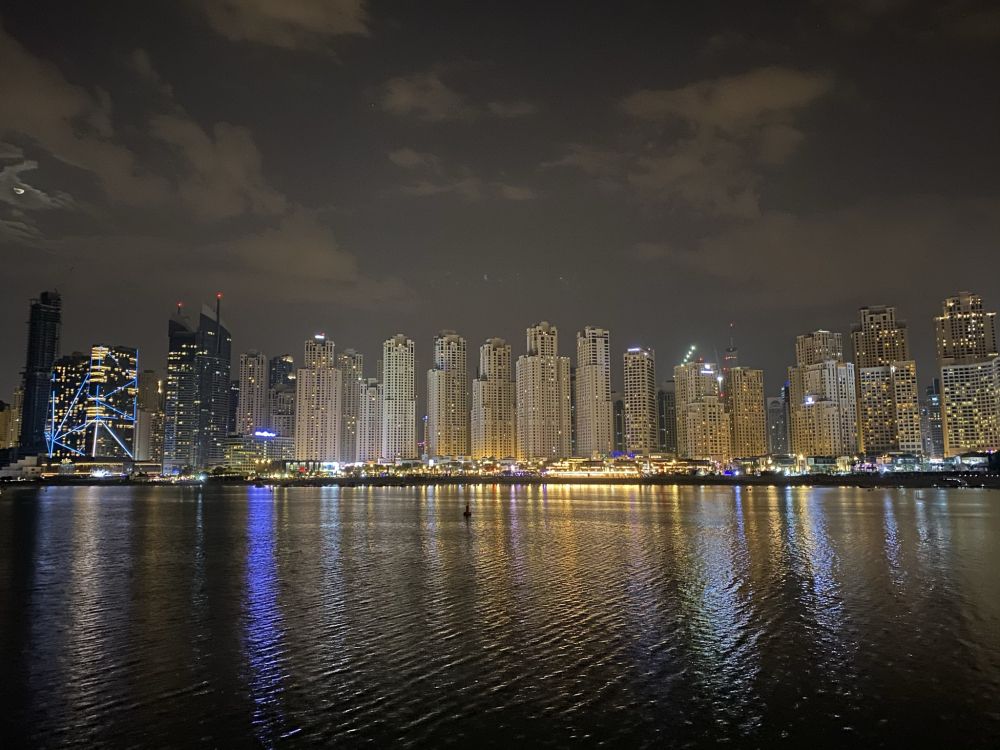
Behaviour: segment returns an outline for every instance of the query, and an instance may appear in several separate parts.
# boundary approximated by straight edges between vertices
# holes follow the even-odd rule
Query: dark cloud
[[[434,70],[391,78],[382,88],[380,106],[385,112],[402,117],[410,117],[427,122],[463,121],[468,122],[487,116],[510,119],[528,116],[537,112],[537,106],[527,101],[490,101],[483,104],[475,103],[444,82],[442,72]]]
[[[446,168],[441,159],[433,154],[418,152],[410,148],[402,148],[388,153],[389,160],[398,167],[423,174],[419,179],[404,184],[401,189],[404,194],[417,197],[429,197],[443,195],[453,195],[468,201],[477,201],[486,197],[491,197],[514,201],[524,201],[536,199],[539,194],[536,190],[525,185],[518,185],[503,181],[485,181],[466,166]]]
[[[639,147],[624,151],[574,144],[561,158],[547,162],[547,166],[575,167],[589,174],[630,186],[647,199],[684,204],[703,214],[749,220],[759,215],[759,187],[763,169],[785,163],[805,137],[794,124],[800,113],[833,90],[833,76],[778,67],[764,67],[740,74],[696,82],[676,89],[641,89],[621,99],[620,108],[635,122],[657,126]]]
[[[347,35],[368,35],[368,16],[365,0],[198,0],[190,4],[192,8],[203,14],[212,29],[230,40],[250,42],[289,49],[324,50],[331,37]]]

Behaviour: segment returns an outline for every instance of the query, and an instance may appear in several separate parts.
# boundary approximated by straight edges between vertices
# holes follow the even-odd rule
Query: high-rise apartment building
[[[169,473],[198,468],[198,443],[200,396],[198,372],[196,358],[199,350],[197,332],[179,304],[168,324],[168,343],[167,366],[164,394],[164,427],[163,472]]]
[[[295,372],[294,357],[290,354],[282,354],[270,358],[268,369],[268,377],[269,387],[274,388],[283,384],[294,384],[295,376]]]
[[[993,357],[984,361],[945,365],[941,367],[941,408],[944,457],[954,457],[967,452],[1000,450],[1000,357]]]
[[[766,405],[768,428],[768,447],[771,454],[777,455],[788,454],[790,450],[789,432],[788,393],[789,387],[787,383],[782,388],[781,395],[776,397],[768,397]]]
[[[340,451],[341,461],[345,463],[353,463],[357,461],[357,422],[364,382],[363,365],[363,355],[353,349],[347,349],[337,355],[338,366],[342,374],[341,437],[341,447]]]
[[[381,444],[380,459],[389,461],[417,458],[415,428],[416,405],[415,396],[415,350],[413,341],[402,334],[397,334],[383,342],[382,357],[382,399],[380,440]]]
[[[296,382],[294,378],[289,382],[282,383],[269,389],[269,431],[273,432],[277,437],[294,438],[295,434],[296,406]]]
[[[609,331],[588,325],[582,333],[577,333],[577,362],[575,370],[573,418],[575,422],[575,453],[587,458],[610,454],[613,449],[613,419],[611,397],[611,364]]]
[[[724,405],[731,421],[732,455],[736,457],[754,457],[768,454],[767,425],[762,370],[736,366],[732,366],[724,376]]]
[[[469,402],[466,340],[453,331],[445,330],[435,336],[433,350],[433,366],[427,373],[427,422],[426,453],[432,457],[469,455]]]
[[[511,378],[511,347],[504,339],[490,338],[480,348],[477,376],[472,385],[471,442],[472,457],[476,459],[514,457],[516,452],[515,439],[515,402],[514,383]]]
[[[950,457],[966,452],[996,449],[1000,436],[1000,386],[996,378],[998,363],[996,332],[996,313],[984,310],[983,300],[978,294],[962,292],[944,300],[941,315],[935,318],[937,352],[940,369],[940,407],[943,456]]]
[[[925,390],[925,397],[921,404],[921,429],[924,455],[931,458],[942,458],[944,454],[944,446],[942,416],[940,380],[935,377],[932,382]]]
[[[674,367],[675,395],[676,400],[678,455],[684,458],[725,462],[731,458],[731,429],[720,392],[723,378],[715,364],[698,360]]]
[[[859,323],[854,326],[852,333],[856,364],[859,451],[869,454],[898,451],[913,453],[921,453],[919,396],[915,361],[910,358],[906,323],[897,319],[895,308],[890,306],[862,307],[859,312]]]
[[[382,389],[376,378],[369,378],[361,385],[357,417],[356,462],[363,463],[379,461],[381,454],[381,429]]]
[[[657,392],[658,430],[659,437],[658,442],[660,452],[677,454],[677,422],[675,382],[671,379],[663,382]]]
[[[137,416],[135,431],[135,460],[162,463],[163,455],[164,401],[164,382],[155,370],[144,370],[138,375]]]
[[[682,455],[688,458],[700,460],[710,460],[717,463],[727,463],[732,457],[731,423],[721,395],[706,395],[684,404],[683,409],[678,408],[678,419],[683,422],[684,443],[681,447]]]
[[[527,329],[527,353],[519,357],[516,367],[517,419],[517,450],[519,459],[524,460],[568,458],[571,454],[570,358],[558,356],[558,329],[544,321]]]
[[[21,434],[24,389],[20,386],[14,389],[13,399],[10,408],[8,442],[9,448],[14,449],[18,448]]]
[[[852,455],[857,451],[857,400],[854,364],[844,361],[841,334],[822,330],[798,336],[796,340],[796,365],[788,368],[789,382],[788,387],[790,452],[801,455],[836,457]]]
[[[46,424],[49,414],[50,379],[53,365],[59,353],[61,322],[61,298],[58,292],[47,291],[41,293],[37,299],[32,299],[30,305],[27,348],[22,380],[23,399],[20,414],[20,427],[19,446],[21,455],[43,454],[47,448],[45,437]]]
[[[296,375],[296,400],[294,439],[296,461],[322,462],[339,462],[342,391],[342,374],[336,366],[334,342],[321,333],[305,342],[304,367],[298,369]]]
[[[0,401],[0,451],[4,451],[12,447],[11,434],[11,425],[13,409],[11,404]]]
[[[620,392],[612,392],[613,434],[613,449],[615,453],[621,454],[626,452],[625,402],[624,394]]]
[[[239,372],[238,405],[236,417],[235,432],[245,436],[251,436],[256,432],[270,430],[269,399],[269,363],[266,356],[257,350],[240,354]]]
[[[50,395],[49,416],[45,431],[48,456],[71,457],[134,458],[135,428],[137,417],[137,371],[138,353],[135,348],[99,345],[93,345],[89,354],[75,353],[57,360],[53,366]]]
[[[998,356],[996,332],[996,312],[984,310],[983,300],[980,295],[969,292],[961,292],[956,295],[945,299],[942,306],[942,314],[934,318],[938,361],[940,366],[983,362]]]
[[[639,455],[647,455],[658,450],[655,356],[653,349],[634,347],[628,349],[624,355],[625,440],[627,452]]]

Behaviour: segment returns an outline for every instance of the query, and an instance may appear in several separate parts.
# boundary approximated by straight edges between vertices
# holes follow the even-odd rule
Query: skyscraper
[[[137,372],[138,352],[135,348],[94,345],[89,354],[75,353],[57,360],[53,367],[50,396],[49,418],[45,431],[48,456],[77,457],[134,458],[135,425],[137,420]]]
[[[576,454],[587,458],[611,454],[613,447],[613,419],[611,397],[611,364],[609,331],[588,325],[582,333],[577,333],[577,362],[575,370],[575,406],[574,411],[576,443]]]
[[[517,444],[518,458],[522,460],[543,459],[558,459],[570,457],[571,451],[570,358],[558,356],[558,329],[544,321],[527,329],[527,354],[519,356],[516,367],[517,417]]]
[[[504,339],[490,338],[480,347],[478,373],[472,385],[472,409],[471,418],[472,440],[472,457],[477,459],[488,458],[506,458],[515,456],[515,407],[514,384],[511,378],[511,347]]]
[[[946,365],[941,367],[941,400],[943,443],[944,457],[954,457],[967,452],[1000,450],[1000,357],[993,357],[984,361]]]
[[[698,360],[678,365],[674,369],[676,399],[678,454],[684,458],[725,463],[732,457],[731,426],[720,392],[722,376],[715,364]]]
[[[296,404],[296,382],[294,377],[270,389],[269,400],[269,422],[270,430],[280,437],[294,438],[295,434]]]
[[[469,409],[466,341],[453,331],[441,331],[434,339],[433,367],[427,372],[427,442],[426,451],[429,456],[469,456]]]
[[[139,373],[137,402],[138,413],[135,431],[135,460],[140,461],[150,461],[161,463],[163,458],[164,400],[164,382],[155,370],[145,370]]]
[[[235,432],[245,436],[251,436],[258,431],[266,431],[270,429],[269,406],[269,384],[268,380],[269,364],[265,355],[258,351],[253,350],[240,355],[239,371],[238,404],[236,417]]]
[[[290,354],[282,354],[270,358],[269,363],[268,381],[271,389],[283,384],[294,384],[295,374],[294,357]]]
[[[415,428],[416,408],[415,393],[415,350],[413,341],[402,334],[397,334],[383,342],[382,359],[382,400],[380,437],[381,441],[381,459],[391,461],[417,458]]]
[[[675,381],[671,379],[662,382],[657,392],[658,425],[659,437],[659,450],[666,453],[677,454],[677,422]]]
[[[788,427],[788,402],[787,398],[788,386],[787,383],[783,388],[780,396],[767,398],[768,449],[770,453],[775,455],[788,454],[790,450]]]
[[[731,422],[732,456],[744,458],[762,456],[768,454],[767,427],[767,416],[765,410],[763,371],[746,367],[732,366],[724,376],[724,403]]]
[[[231,334],[221,318],[221,294],[217,294],[215,310],[203,304],[196,336],[198,349],[195,359],[198,378],[199,412],[197,443],[197,467],[210,467],[221,465],[224,460],[224,449],[223,440],[229,432],[230,408],[231,401],[234,396],[231,377]]]
[[[381,454],[381,429],[382,389],[376,378],[369,378],[361,385],[357,418],[356,461],[362,463],[379,461]]]
[[[363,355],[353,349],[346,349],[337,356],[337,363],[342,375],[341,438],[341,447],[340,451],[341,461],[345,463],[353,463],[357,461],[357,422],[364,382],[363,371]]]
[[[857,403],[859,424],[858,437],[860,451],[871,454],[893,451],[920,453],[922,446],[920,431],[919,398],[915,363],[909,355],[906,323],[897,319],[895,307],[887,306],[862,307],[859,311],[859,323],[854,326],[852,333],[857,369]]]
[[[626,450],[630,453],[647,455],[658,449],[656,392],[655,355],[653,349],[635,347],[627,350],[624,355],[625,438]]]
[[[12,447],[11,442],[11,428],[12,414],[13,410],[11,405],[0,400],[0,451],[4,451]]]
[[[851,455],[857,451],[857,401],[854,364],[843,362],[842,334],[822,330],[798,336],[796,340],[796,365],[789,368],[789,426],[790,452],[800,455],[837,457]]]
[[[945,300],[941,315],[935,318],[937,352],[940,371],[940,407],[943,456],[950,457],[966,452],[996,449],[1000,440],[1000,383],[997,379],[998,361],[996,334],[996,312],[985,312],[982,299],[978,294],[962,292]]]
[[[921,404],[921,427],[924,455],[933,458],[941,458],[945,455],[944,448],[940,380],[934,377],[932,384],[926,387],[924,400]]]
[[[613,392],[611,396],[612,402],[613,426],[613,451],[616,453],[625,453],[626,449],[625,405],[624,393],[619,392]]]
[[[998,355],[996,332],[996,312],[984,310],[983,300],[980,295],[969,292],[961,292],[956,295],[945,299],[942,306],[942,314],[935,318],[937,355],[940,366],[986,361]]]
[[[196,358],[199,350],[196,332],[184,312],[180,303],[168,324],[168,348],[164,403],[164,430],[163,473],[176,473],[186,468],[193,469],[198,468],[198,440],[200,396]]]
[[[342,374],[336,366],[334,342],[321,333],[305,342],[304,366],[296,372],[296,400],[294,439],[296,460],[314,462],[339,462],[342,391]]]
[[[50,381],[53,365],[59,353],[61,322],[61,297],[57,291],[44,291],[35,299],[31,299],[25,365],[22,375],[23,400],[21,409],[19,445],[21,455],[40,454],[46,452],[45,427],[48,415]]]

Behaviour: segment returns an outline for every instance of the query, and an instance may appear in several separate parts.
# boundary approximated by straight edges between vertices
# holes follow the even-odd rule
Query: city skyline
[[[5,8],[0,36],[6,98],[0,120],[0,238],[8,283],[16,290],[58,289],[82,311],[64,325],[65,350],[86,349],[100,320],[100,338],[137,345],[151,362],[166,356],[158,321],[179,297],[197,305],[219,288],[225,292],[237,350],[290,351],[313,330],[326,330],[373,362],[382,336],[402,328],[418,343],[452,327],[473,343],[496,335],[517,342],[521,325],[545,318],[568,333],[593,322],[617,333],[620,345],[650,347],[666,362],[697,341],[708,358],[722,357],[733,320],[737,347],[774,383],[787,364],[787,340],[818,327],[846,332],[862,305],[894,305],[909,322],[918,374],[934,365],[929,323],[944,295],[972,287],[988,299],[1000,298],[1000,284],[987,272],[1000,230],[995,186],[1000,106],[993,92],[990,3],[972,0],[960,9],[927,3],[815,3],[747,12],[732,2],[675,8],[643,4],[574,10],[532,5],[451,7],[442,26],[433,5],[357,1],[314,15],[282,16],[277,3],[180,4],[156,2],[117,9],[113,20],[50,1]],[[0,298],[0,348],[19,350],[25,314],[16,294]],[[16,374],[2,372],[0,394],[13,390]]]

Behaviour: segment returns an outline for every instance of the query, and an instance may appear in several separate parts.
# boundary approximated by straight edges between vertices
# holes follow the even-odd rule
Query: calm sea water
[[[0,746],[99,746],[450,745],[571,744],[782,747],[1000,746],[1000,492],[977,490],[774,489],[552,486],[487,488],[95,488],[7,489],[0,498]]]

